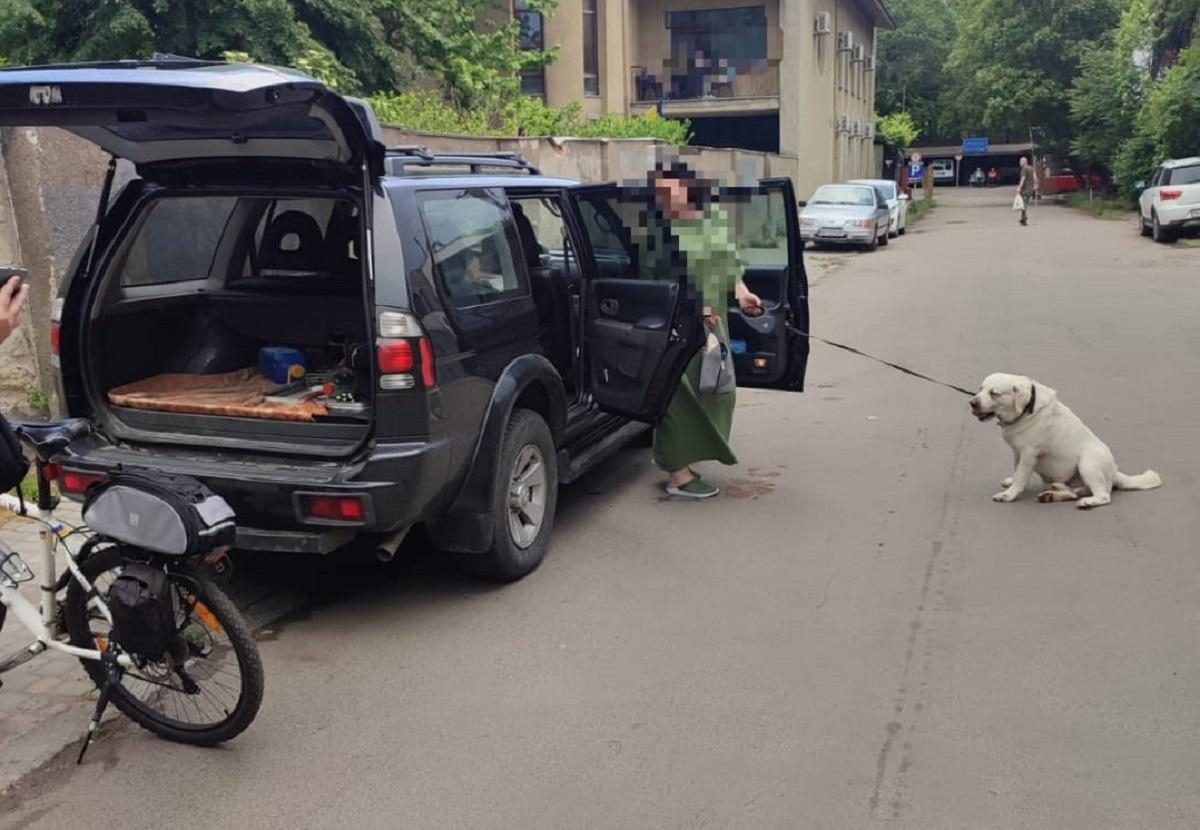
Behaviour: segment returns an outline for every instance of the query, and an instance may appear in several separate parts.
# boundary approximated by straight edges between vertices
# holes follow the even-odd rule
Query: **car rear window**
[[[207,279],[212,268],[218,245],[238,200],[234,197],[172,197],[153,201],[127,250],[120,271],[120,284],[127,287],[164,284]]]
[[[1168,171],[1168,184],[1175,185],[1195,184],[1200,183],[1200,165],[1190,165],[1172,169]]]

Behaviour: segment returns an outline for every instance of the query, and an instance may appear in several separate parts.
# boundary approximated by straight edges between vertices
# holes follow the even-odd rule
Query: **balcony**
[[[730,68],[699,69],[694,67],[678,70],[652,71],[643,66],[631,66],[632,108],[639,113],[656,105],[661,99],[665,115],[692,116],[778,112],[780,89],[779,60],[772,59],[744,69]]]

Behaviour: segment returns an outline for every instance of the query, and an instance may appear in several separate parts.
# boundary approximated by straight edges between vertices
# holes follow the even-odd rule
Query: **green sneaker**
[[[678,497],[694,499],[707,499],[717,496],[720,492],[719,488],[702,480],[698,477],[694,477],[686,483],[680,486],[676,486],[668,483],[665,489],[668,495]]]

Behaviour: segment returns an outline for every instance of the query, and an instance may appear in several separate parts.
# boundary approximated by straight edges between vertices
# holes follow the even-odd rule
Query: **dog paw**
[[[995,502],[1011,503],[1017,498],[1017,494],[1013,493],[1009,490],[1006,490],[995,494],[992,498]]]
[[[1056,495],[1054,491],[1050,490],[1046,490],[1039,493],[1037,497],[1040,503],[1053,503],[1056,499]]]

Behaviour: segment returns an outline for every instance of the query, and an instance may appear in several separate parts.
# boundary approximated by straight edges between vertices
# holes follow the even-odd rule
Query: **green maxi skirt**
[[[726,465],[738,464],[737,458],[729,445],[736,396],[733,391],[719,395],[698,392],[703,351],[701,348],[690,362],[670,403],[665,417],[655,430],[653,444],[654,460],[659,467],[668,472],[680,470],[696,462],[714,460]]]

